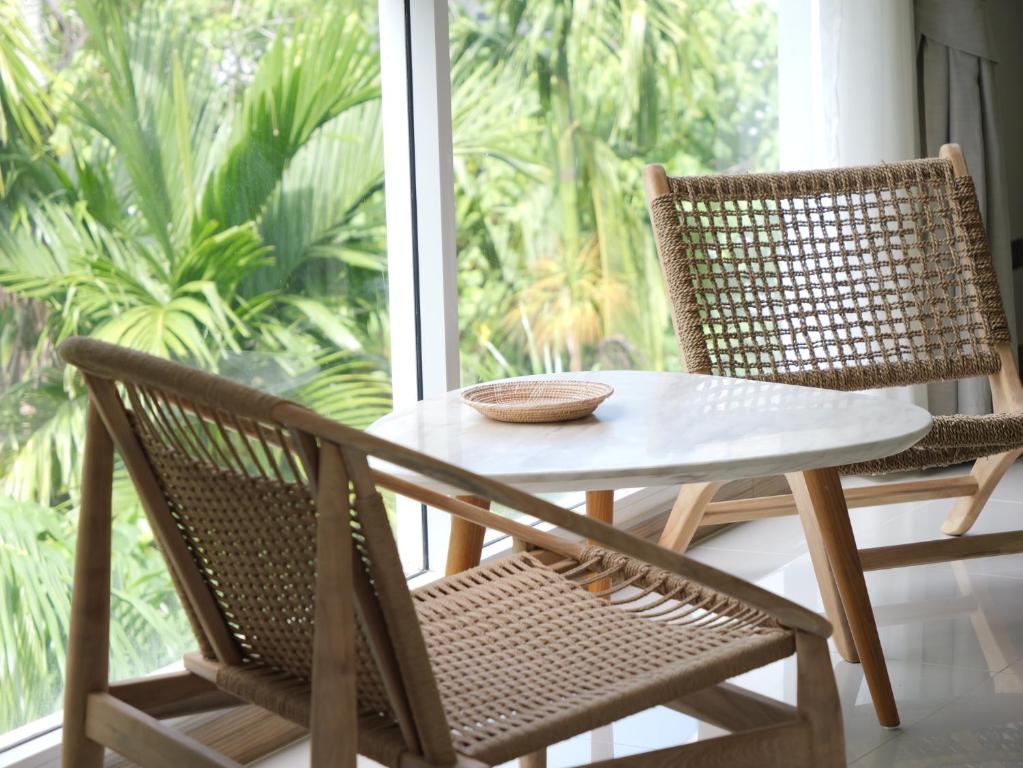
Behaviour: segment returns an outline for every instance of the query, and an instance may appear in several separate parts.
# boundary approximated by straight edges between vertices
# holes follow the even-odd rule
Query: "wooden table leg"
[[[822,540],[828,556],[867,683],[871,693],[879,723],[887,728],[899,726],[899,717],[868,594],[843,491],[837,471],[833,469],[804,471],[805,486],[819,525]]]
[[[586,515],[592,519],[609,524],[613,524],[614,491],[606,490],[586,491]],[[590,592],[601,592],[611,587],[610,580],[602,579],[589,585]]]
[[[479,565],[486,531],[485,527],[452,515],[449,539],[449,547],[446,565],[446,575],[452,575]],[[469,495],[455,497],[460,500],[485,509],[489,509],[490,500],[479,497]]]
[[[797,472],[786,475],[803,528],[812,564],[819,586],[825,613],[833,626],[833,640],[838,651],[845,660],[852,663],[858,663],[859,659],[846,615],[821,536],[817,513],[810,498],[803,474]]]

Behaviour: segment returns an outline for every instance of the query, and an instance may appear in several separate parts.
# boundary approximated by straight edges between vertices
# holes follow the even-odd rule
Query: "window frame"
[[[459,387],[460,375],[450,61],[447,4],[440,0],[379,0],[379,29],[385,182],[387,262],[393,410],[398,410]],[[425,506],[400,498],[397,504],[399,550],[405,563],[421,558],[421,572],[430,571],[434,563],[441,562],[436,545],[447,543],[448,515],[429,512]]]

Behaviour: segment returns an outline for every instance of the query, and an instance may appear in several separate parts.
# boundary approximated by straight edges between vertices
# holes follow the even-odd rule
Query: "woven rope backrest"
[[[204,408],[195,403],[149,386],[125,384],[121,388],[132,428],[159,483],[174,523],[211,592],[245,659],[262,662],[308,680],[311,669],[316,526],[316,508],[302,467],[287,447],[284,433],[271,423]]]
[[[146,505],[154,531],[168,531],[185,545],[181,559],[161,540],[173,575],[191,567],[197,570],[228,636],[238,650],[233,669],[256,665],[281,671],[301,680],[312,681],[317,553],[317,501],[312,488],[317,471],[318,439],[283,427],[272,415],[276,406],[292,404],[184,366],[90,340],[75,339],[60,350],[66,359],[83,369],[109,426],[121,417],[129,436],[113,434],[134,478],[154,477],[161,499]],[[359,621],[356,637],[358,707],[362,715],[381,715],[400,724],[410,751],[443,761],[455,758],[437,690],[384,505],[364,454],[340,444],[347,494],[336,501],[350,517],[355,568],[353,596]],[[211,655],[198,609],[176,577],[176,585],[207,655]],[[421,722],[409,700],[415,695],[433,709]],[[98,395],[101,390],[111,394],[105,403]],[[171,517],[170,527],[154,516]],[[139,451],[126,450],[133,439]]]
[[[950,161],[933,159],[855,168],[808,172],[668,178],[669,192],[650,199],[650,209],[682,354],[688,370],[837,389],[854,389],[911,384],[994,373],[1000,367],[995,345],[1009,342],[1009,333],[971,178],[955,176]]]

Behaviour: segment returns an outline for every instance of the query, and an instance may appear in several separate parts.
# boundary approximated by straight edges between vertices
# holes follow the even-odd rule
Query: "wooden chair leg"
[[[797,510],[800,517],[812,564],[818,583],[825,611],[834,628],[834,641],[837,649],[846,661],[857,663],[859,659],[849,627],[848,621],[824,546],[816,516],[804,481],[800,472],[785,476],[791,488]]]
[[[446,575],[453,575],[480,565],[483,544],[486,529],[482,526],[458,517],[452,517],[449,539],[449,547],[446,565]],[[459,500],[466,502],[485,509],[489,509],[490,501],[481,497],[471,496],[457,496]]]
[[[614,525],[614,490],[594,490],[585,492],[586,508],[586,515],[590,518],[610,525]],[[610,579],[601,579],[590,584],[588,588],[590,592],[599,593],[611,588]]]
[[[723,483],[717,482],[684,484],[679,492],[659,541],[660,546],[679,552],[685,552],[702,520],[707,507]]]
[[[812,736],[813,765],[817,768],[840,768],[846,765],[844,734],[841,707],[833,669],[826,641],[821,638],[799,631],[796,635],[797,663],[797,707],[801,718],[810,725]]]
[[[525,755],[519,758],[519,768],[546,768],[547,762],[547,753],[545,749]]]
[[[337,768],[355,768],[357,757],[357,728],[355,622],[353,599],[353,559],[350,510],[347,503],[348,480],[340,448],[326,441],[320,450],[317,506],[315,616],[313,644],[311,710],[310,717],[311,751],[310,765]]]
[[[62,740],[62,768],[100,768],[104,761],[104,747],[86,736],[86,720],[89,694],[105,692],[108,688],[111,544],[111,503],[114,451],[113,443],[95,405],[89,402],[86,439],[82,479],[81,506],[76,546],[69,634]]]
[[[872,610],[841,484],[837,471],[832,468],[802,472],[802,479],[820,528],[822,542],[833,572],[840,596],[880,724],[892,728],[898,726],[899,718]]]
[[[981,511],[988,501],[993,491],[1006,472],[1023,452],[1023,450],[1016,450],[978,459],[974,464],[971,475],[977,482],[978,487],[974,495],[958,498],[942,526],[943,533],[956,536],[966,533],[976,521]]]

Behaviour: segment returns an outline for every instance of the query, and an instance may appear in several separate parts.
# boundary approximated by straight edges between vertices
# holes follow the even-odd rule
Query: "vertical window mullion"
[[[450,69],[447,5],[443,0],[379,0],[381,73],[384,143],[392,381],[395,410],[407,407],[419,399],[440,394],[459,386],[459,372]],[[422,547],[425,567],[429,567],[429,551],[446,542],[447,515],[437,515],[436,526],[428,524],[419,504],[399,504],[398,540],[403,554],[409,558],[416,547]]]

